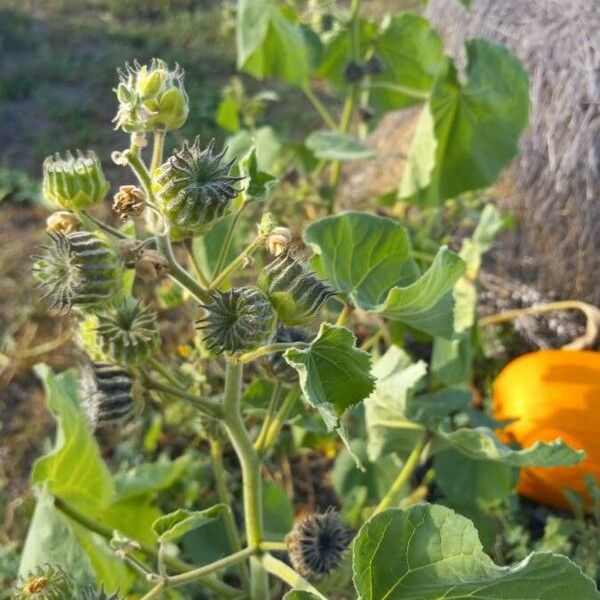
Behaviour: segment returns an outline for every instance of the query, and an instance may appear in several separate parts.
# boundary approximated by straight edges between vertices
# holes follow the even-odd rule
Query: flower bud
[[[272,255],[276,257],[288,250],[292,237],[290,230],[284,227],[275,227],[268,236],[266,244],[269,251]]]
[[[138,303],[128,300],[121,306],[110,311],[101,312],[97,315],[98,323],[96,330],[96,337],[99,347],[109,358],[113,362],[123,365],[136,365],[145,361],[154,354],[159,347],[161,340],[155,314]]]
[[[276,323],[276,317],[270,302],[264,293],[256,288],[250,287],[232,288],[226,293],[217,292],[212,295],[213,301],[203,307],[206,311],[206,315],[199,322],[198,328],[203,330],[203,335],[208,349],[217,353],[226,352],[233,353],[250,351],[269,341],[273,336]]]
[[[267,295],[271,301],[281,321],[287,325],[300,325],[311,321],[324,302],[336,293],[334,288],[329,284],[321,281],[313,271],[303,264],[288,250],[279,256],[265,267],[259,279],[259,286]]]
[[[72,591],[69,579],[64,571],[57,565],[53,565],[48,564],[38,566],[24,578],[20,580],[14,593],[11,597],[16,600],[30,600],[34,599],[45,600],[55,600],[72,597]]]
[[[119,102],[119,109],[114,120],[116,129],[120,128],[129,133],[163,130],[169,131],[178,129],[186,122],[189,111],[189,101],[184,86],[184,72],[177,64],[172,71],[163,60],[153,59],[149,65],[141,65],[136,61],[133,66],[126,64],[124,69],[119,70],[119,85],[115,91]]]
[[[119,187],[119,192],[115,194],[112,208],[119,216],[123,220],[130,218],[136,218],[143,215],[145,208],[145,195],[143,191],[135,186],[131,185],[125,185]]]
[[[233,185],[243,177],[233,177],[229,175],[233,161],[222,163],[225,150],[218,154],[213,154],[213,140],[202,150],[197,136],[192,146],[186,141],[181,149],[175,152],[160,168],[153,184],[159,200],[159,208],[171,227],[171,233],[180,238],[205,234],[224,215],[233,199],[240,191]]]
[[[104,200],[110,186],[104,175],[99,159],[93,151],[89,151],[85,154],[78,150],[75,156],[68,150],[64,159],[57,153],[46,158],[43,165],[43,194],[46,200],[53,202],[63,208],[68,210],[79,209],[84,209],[91,205],[96,204]]]
[[[102,425],[107,423],[123,421],[135,413],[134,389],[134,380],[130,373],[113,364],[105,362],[87,363],[83,369],[81,380],[81,393],[89,422],[93,430]]]
[[[58,211],[51,214],[46,221],[46,231],[48,234],[57,233],[67,234],[77,230],[81,224],[78,218],[72,213],[68,211]]]
[[[50,234],[50,244],[46,246],[44,254],[35,261],[34,270],[39,280],[50,311],[59,314],[66,314],[74,305],[84,308],[97,307],[107,302],[117,291],[120,283],[120,266],[118,256],[110,244],[97,234],[83,231],[68,234],[56,233]]]
[[[345,552],[353,538],[353,533],[342,521],[337,512],[330,510],[322,514],[311,514],[295,525],[293,529],[286,537],[286,541],[290,559],[294,568],[302,575],[308,577],[318,577],[328,574],[340,565]]]
[[[283,383],[287,383],[292,384],[298,381],[298,372],[286,362],[283,356],[284,352],[277,352],[268,355],[262,361],[265,371],[271,376]],[[277,329],[273,342],[279,343],[309,342],[312,338],[308,331],[300,328],[282,326],[280,325]]]

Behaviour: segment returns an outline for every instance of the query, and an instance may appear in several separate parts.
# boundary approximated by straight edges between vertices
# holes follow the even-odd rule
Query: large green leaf
[[[522,561],[509,567],[499,567],[484,552],[474,525],[468,520],[445,507],[421,504],[404,511],[393,509],[378,514],[363,526],[354,543],[354,582],[362,600],[438,600],[442,598],[460,600],[551,600],[571,598],[579,600],[598,600],[599,596],[593,581],[582,573],[580,568],[565,557],[550,553],[533,553]]]
[[[302,28],[292,21],[287,13],[272,0],[238,0],[237,19],[237,67],[261,80],[266,77],[276,77],[289,84],[301,86],[307,83],[311,67],[311,47]]]
[[[346,410],[365,399],[374,389],[373,379],[370,372],[371,366],[370,355],[356,347],[356,339],[350,330],[323,322],[316,338],[311,342],[308,348],[302,350],[294,348],[288,349],[284,355],[286,361],[297,370],[302,390],[308,402],[318,410],[329,430],[337,429],[340,425],[339,418]]]
[[[312,151],[317,158],[328,160],[341,160],[346,161],[363,159],[373,157],[375,154],[373,150],[367,147],[358,139],[343,133],[325,130],[318,130],[311,133],[306,139],[305,143],[308,149]]]
[[[464,264],[458,256],[442,247],[429,269],[419,277],[418,269],[411,256],[408,236],[402,225],[391,219],[361,212],[348,212],[322,219],[309,225],[305,230],[304,237],[315,253],[312,263],[315,268],[341,291],[347,294],[355,305],[368,312],[403,322],[429,334],[450,337],[452,333],[452,288],[464,270]]]
[[[445,73],[437,79],[418,123],[404,176],[400,186],[400,196],[433,206],[466,191],[480,189],[493,183],[501,170],[517,153],[519,137],[527,123],[529,112],[528,77],[521,63],[503,47],[486,40],[477,39],[466,42],[467,65],[464,86],[460,81],[454,66],[449,63]]]
[[[427,20],[414,14],[404,13],[391,18],[388,25],[375,42],[375,53],[383,65],[383,72],[372,77],[370,85],[370,103],[380,111],[393,110],[426,100],[436,78],[446,69],[447,59],[444,54],[442,42]]]

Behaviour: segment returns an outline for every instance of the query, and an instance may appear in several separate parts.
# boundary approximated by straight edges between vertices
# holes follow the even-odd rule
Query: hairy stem
[[[184,242],[190,258],[194,272],[201,283],[206,289],[209,285],[209,282],[205,275],[197,258],[194,250],[192,238],[188,238]]]
[[[162,164],[163,160],[164,144],[166,135],[166,131],[162,130],[156,130],[154,133],[154,140],[153,149],[150,167],[150,172],[151,174]]]
[[[89,530],[96,533],[110,541],[113,536],[113,530],[109,527],[90,518],[84,515],[69,504],[58,497],[54,497],[54,503],[55,507],[67,516]],[[201,583],[207,588],[213,591],[220,598],[225,598],[229,599],[238,598],[240,594],[238,590],[222,582],[215,575],[210,575],[202,579]],[[180,573],[185,573],[194,570],[194,567],[176,558],[166,556],[164,560],[166,566],[173,571]],[[151,558],[158,559],[158,553],[157,549],[143,542],[136,540],[132,540],[142,553]]]
[[[223,422],[239,460],[242,472],[244,514],[247,543],[250,548],[258,548],[263,539],[263,525],[262,482],[260,476],[260,460],[254,449],[241,415],[240,400],[243,369],[242,365],[227,361],[223,406]],[[268,577],[257,557],[252,557],[250,561],[251,589],[251,600],[266,600],[268,596]]]
[[[224,242],[222,246],[214,269],[213,278],[217,277],[222,270],[232,242],[236,226],[244,210],[248,204],[245,200],[235,213],[229,226]]]
[[[240,551],[242,547],[240,536],[233,513],[230,497],[225,480],[225,471],[223,463],[222,448],[220,440],[214,439],[210,439],[210,453],[218,496],[221,503],[226,505],[228,509],[224,514],[226,530],[229,542],[232,549],[236,552]],[[243,585],[246,590],[250,589],[249,573],[246,565],[242,564],[239,570],[241,580]]]
[[[422,435],[410,454],[397,477],[386,494],[382,499],[374,510],[373,515],[377,514],[391,506],[394,501],[395,497],[402,488],[408,481],[418,465],[423,451],[431,436],[430,432],[426,430]]]
[[[267,410],[267,412],[260,431],[254,443],[255,450],[260,454],[264,448],[265,439],[272,420],[275,416],[278,402],[281,390],[281,383],[277,382],[274,387]]]
[[[336,325],[341,326],[345,325],[348,319],[354,310],[354,306],[349,304],[345,304],[336,321]]]
[[[309,592],[321,600],[327,600],[327,598],[322,594],[312,585],[293,569],[291,567],[267,553],[261,557],[262,564],[267,571],[289,585],[293,589]]]
[[[280,432],[288,417],[290,412],[300,395],[300,391],[297,387],[293,387],[288,392],[280,408],[275,416],[271,421],[268,431],[266,433],[263,445],[263,452],[272,446],[275,442]]]

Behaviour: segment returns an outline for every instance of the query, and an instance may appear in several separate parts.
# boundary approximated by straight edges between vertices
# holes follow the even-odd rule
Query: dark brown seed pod
[[[213,151],[214,139],[205,148],[201,147],[200,138],[198,136],[191,145],[185,140],[181,149],[176,151],[161,167],[155,179],[154,187],[159,198],[161,211],[169,223],[176,237],[186,237],[204,234],[224,215],[231,202],[240,192],[234,185],[244,177],[234,177],[229,174],[234,161],[223,162],[226,149],[216,155]]]
[[[354,533],[342,521],[338,513],[333,510],[329,510],[321,514],[312,514],[295,524],[294,528],[286,537],[286,541],[290,559],[294,568],[302,575],[308,577],[318,577],[328,574],[340,565],[345,551],[354,537]]]
[[[217,353],[226,352],[232,353],[250,351],[271,340],[275,331],[276,317],[272,306],[268,298],[261,290],[252,287],[232,288],[225,293],[217,292],[212,294],[212,302],[203,306],[206,312],[205,317],[198,322],[198,328],[201,329],[208,349]]]
[[[50,234],[50,244],[44,248],[44,254],[37,259],[33,269],[38,278],[50,311],[59,314],[65,314],[75,305],[82,307],[95,307],[105,303],[114,295],[119,283],[120,266],[118,257],[111,245],[99,234],[82,231],[66,234],[58,232]]]
[[[314,318],[316,313],[327,300],[337,292],[330,284],[320,280],[316,274],[289,251],[280,255],[265,267],[259,279],[259,285],[269,297],[281,321],[287,325],[299,325],[306,324]]]
[[[105,362],[90,362],[84,366],[81,379],[81,392],[90,425],[93,430],[104,424],[115,422],[124,421],[134,413],[134,380],[129,372],[114,364]]]

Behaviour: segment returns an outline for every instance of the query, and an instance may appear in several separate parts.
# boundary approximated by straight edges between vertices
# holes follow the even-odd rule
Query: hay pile
[[[522,138],[520,156],[496,188],[499,202],[503,208],[514,211],[519,221],[519,229],[506,240],[498,262],[510,274],[527,280],[544,290],[553,290],[563,297],[575,297],[600,304],[600,138],[600,0],[473,0],[471,12],[464,10],[456,0],[431,0],[427,14],[441,34],[450,53],[461,60],[463,40],[474,37],[486,37],[508,46],[524,63],[531,78],[532,112],[530,127]]]

